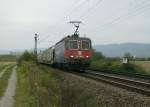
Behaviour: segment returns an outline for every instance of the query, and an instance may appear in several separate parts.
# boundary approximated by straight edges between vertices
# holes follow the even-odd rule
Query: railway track
[[[109,74],[122,75],[130,77],[133,77],[141,79],[148,80],[150,83],[150,76],[145,74],[131,73],[127,72],[129,73],[123,72],[119,71],[121,72],[117,71],[112,71],[114,72],[110,71],[106,70],[108,71],[102,71],[91,69],[87,70],[90,71],[92,71],[105,73]]]
[[[106,74],[104,73],[92,71],[87,70],[85,73],[77,74],[91,79],[97,80],[95,81],[100,81],[111,84],[112,85],[114,85],[128,90],[139,93],[143,94],[147,96],[150,96],[150,81],[149,83],[147,79],[144,79],[146,80],[138,78],[137,76],[137,78],[133,77],[135,78],[128,77],[124,77],[117,75],[110,74],[106,73]]]
[[[126,76],[118,74],[106,73],[95,71],[89,70],[87,70],[83,73],[75,72],[71,71],[67,73],[72,73],[76,75],[82,76],[88,78],[98,81],[100,81],[111,84],[112,85],[123,88],[129,90],[133,91],[134,92],[140,93],[147,96],[150,96],[150,78],[146,77],[148,78],[144,78],[144,76],[142,76],[142,77],[138,75],[137,77],[136,74],[133,78],[133,76],[127,76],[126,74]]]

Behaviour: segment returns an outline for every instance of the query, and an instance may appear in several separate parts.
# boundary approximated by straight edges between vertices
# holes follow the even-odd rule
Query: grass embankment
[[[19,66],[17,71],[18,77],[18,81],[15,98],[15,103],[14,107],[97,107],[94,98],[93,100],[93,95],[87,91],[85,91],[85,88],[78,84],[79,85],[70,84],[70,82],[64,80],[60,74],[63,73],[58,70],[50,68],[51,67],[41,66],[42,65],[38,66],[36,64],[30,63],[24,63]],[[70,81],[72,81],[71,79],[70,77]]]
[[[89,68],[94,70],[107,72],[114,73],[119,73],[128,74],[126,75],[131,74],[131,75],[134,74],[132,75],[137,74],[147,74],[147,72],[142,67],[137,64],[131,63],[131,62],[128,64],[122,64],[122,59],[118,58],[106,58],[102,53],[98,52],[94,52],[92,59],[92,62]]]
[[[3,96],[8,84],[8,81],[10,77],[12,71],[12,67],[14,66],[10,65],[5,67],[8,67],[0,79],[0,98]],[[4,68],[3,67],[3,69],[4,69]]]
[[[132,61],[132,63],[138,66],[139,66],[146,71],[146,73],[150,75],[150,61]]]
[[[96,70],[99,71],[109,72],[116,73],[133,74],[147,74],[143,68],[138,65],[136,65],[132,63],[126,64],[121,64],[123,63],[119,60],[112,60],[106,59],[103,59],[99,60],[93,61],[90,67],[90,69]]]
[[[50,71],[49,73],[47,69],[45,69],[41,70],[36,64],[30,63],[21,63],[23,64],[19,65],[17,72],[18,77],[18,81],[17,86],[15,98],[15,103],[14,107],[58,107],[60,99],[59,95],[59,89],[57,85],[57,82],[51,73]]]

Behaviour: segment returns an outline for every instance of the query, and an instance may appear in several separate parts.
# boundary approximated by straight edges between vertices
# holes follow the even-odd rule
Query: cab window
[[[77,40],[69,40],[67,43],[66,48],[69,49],[78,49],[78,44]]]
[[[84,49],[90,49],[91,45],[90,47],[90,41],[88,40],[82,40],[82,46],[81,44],[83,50]]]

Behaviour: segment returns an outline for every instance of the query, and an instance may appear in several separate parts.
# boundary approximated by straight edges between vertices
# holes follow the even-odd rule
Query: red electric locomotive
[[[92,52],[92,47],[91,40],[89,38],[85,37],[79,37],[79,35],[77,31],[79,27],[80,26],[76,26],[77,28],[74,34],[70,36],[68,36],[64,38],[54,45],[54,46],[39,54],[38,57],[39,62],[46,63],[46,64],[50,64],[57,67],[61,67],[69,69],[84,70],[89,66],[91,62]]]

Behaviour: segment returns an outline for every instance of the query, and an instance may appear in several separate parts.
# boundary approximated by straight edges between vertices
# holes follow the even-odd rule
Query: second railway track
[[[150,96],[150,83],[146,81],[140,80],[139,78],[139,81],[137,77],[136,81],[134,77],[133,80],[130,76],[130,78],[126,77],[122,77],[118,75],[108,74],[103,73],[99,72],[90,71],[86,71],[85,73],[78,74],[80,75],[88,78],[93,79],[97,81],[100,81],[114,85],[128,90],[132,90],[131,91],[143,94],[147,96]]]

